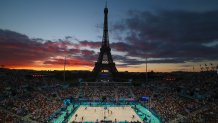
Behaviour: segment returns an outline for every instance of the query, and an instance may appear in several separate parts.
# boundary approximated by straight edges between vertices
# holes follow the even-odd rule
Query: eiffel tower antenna
[[[106,9],[107,7],[107,0],[106,0],[105,7]]]

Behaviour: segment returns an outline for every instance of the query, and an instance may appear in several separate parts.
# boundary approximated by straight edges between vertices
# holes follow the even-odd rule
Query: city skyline
[[[205,0],[195,1],[197,0],[181,0],[175,1],[171,0],[161,1],[160,0],[154,1],[142,0],[134,1],[128,0],[124,2],[124,0],[108,0],[109,18],[109,38],[112,51],[112,55],[119,71],[145,72],[145,59],[148,58],[148,71],[162,72],[177,71],[193,71],[193,66],[195,71],[200,71],[200,65],[205,66],[216,66],[218,63],[218,32],[218,1],[212,0],[208,2]],[[92,70],[97,59],[102,40],[105,0],[82,1],[76,0],[72,1],[68,0],[60,1],[52,0],[42,1],[29,1],[25,0],[19,1],[5,1],[0,1],[0,55],[1,59],[0,64],[8,68],[23,69],[46,70],[63,70],[65,55],[66,57],[66,70]]]

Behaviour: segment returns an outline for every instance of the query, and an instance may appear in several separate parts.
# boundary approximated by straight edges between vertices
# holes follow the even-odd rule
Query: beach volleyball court
[[[79,122],[94,122],[98,121],[99,122],[103,120],[104,121],[110,121],[115,122],[115,119],[118,122],[123,121],[121,122],[126,121],[130,122],[133,121],[137,121],[142,122],[142,121],[132,108],[129,106],[111,107],[102,107],[104,106],[98,107],[92,107],[80,106],[71,118],[69,122],[67,123],[70,123],[74,121]]]

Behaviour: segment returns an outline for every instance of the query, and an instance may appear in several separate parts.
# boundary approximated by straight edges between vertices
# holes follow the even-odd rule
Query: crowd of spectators
[[[23,120],[18,118],[17,117],[17,116],[12,115],[6,112],[7,111],[0,110],[0,122],[3,123],[12,123],[17,122],[15,123],[23,122]]]
[[[85,86],[81,89],[84,90],[82,94],[81,92],[81,97],[87,98],[93,100],[94,100],[105,97],[110,98],[115,98],[116,96],[116,88],[114,86],[110,86],[104,87],[106,86],[102,87],[97,86],[89,87]]]
[[[217,104],[213,103],[211,104],[210,104],[201,109],[197,112],[190,115],[188,115],[187,120],[187,121],[194,122],[206,122],[210,123],[217,122],[218,120],[218,108]]]
[[[126,87],[118,87],[117,93],[117,97],[120,98],[132,98],[132,97],[131,93],[130,88]]]
[[[102,97],[119,99],[122,98],[135,98],[135,100],[139,100],[140,97],[145,96],[149,96],[150,100],[146,104],[150,109],[155,111],[162,118],[163,122],[167,122],[178,119],[182,121],[199,122],[212,121],[218,121],[217,117],[217,100],[218,80],[218,76],[214,74],[204,74],[201,73],[182,77],[184,78],[172,81],[162,80],[154,80],[147,82],[142,85],[138,86],[81,86],[83,87],[76,86],[72,86],[67,83],[60,82],[52,78],[34,78],[28,79],[23,76],[18,76],[13,74],[9,74],[1,75],[0,92],[0,122],[19,122],[26,121],[30,120],[39,122],[43,122],[53,113],[59,109],[64,106],[63,100],[70,97],[75,98],[87,98],[95,100]]]
[[[12,74],[8,75],[7,74],[5,75],[0,77],[1,79],[0,88],[2,88],[0,91],[1,91],[0,96],[0,121],[17,122],[24,121],[28,122],[29,120],[34,121],[40,122],[44,122],[46,118],[47,118],[53,113],[62,107],[63,107],[63,99],[64,99],[71,96],[75,97],[78,92],[78,87],[69,86],[69,84],[62,83],[57,81],[57,80],[42,78],[34,78],[28,79],[24,76],[16,76]]]
[[[215,104],[217,104],[218,76],[215,74],[204,74],[200,73],[197,75],[187,77],[183,77],[186,79],[182,79],[173,81],[159,80],[151,81],[145,84],[144,87],[140,86],[141,87],[133,87],[132,89],[137,99],[143,96],[150,96],[150,101],[147,106],[156,111],[160,116],[164,122],[170,122],[168,121],[179,119],[179,121],[192,122],[218,122],[217,107]]]
[[[98,99],[104,97],[106,97],[110,99],[115,99],[128,98],[132,98],[130,90],[130,88],[125,86],[117,86],[119,87],[113,86],[93,86],[91,87],[86,86],[82,87],[83,92],[81,93],[81,97],[87,98],[93,100]]]

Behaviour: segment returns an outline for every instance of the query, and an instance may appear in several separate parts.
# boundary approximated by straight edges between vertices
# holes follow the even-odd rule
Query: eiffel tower
[[[108,13],[107,2],[106,5],[104,9],[104,28],[103,33],[102,44],[100,50],[99,56],[97,62],[95,62],[95,66],[93,70],[93,73],[97,75],[102,72],[108,72],[112,74],[114,74],[118,72],[116,68],[115,63],[113,61],[111,53],[111,49],[109,45],[108,27]]]

